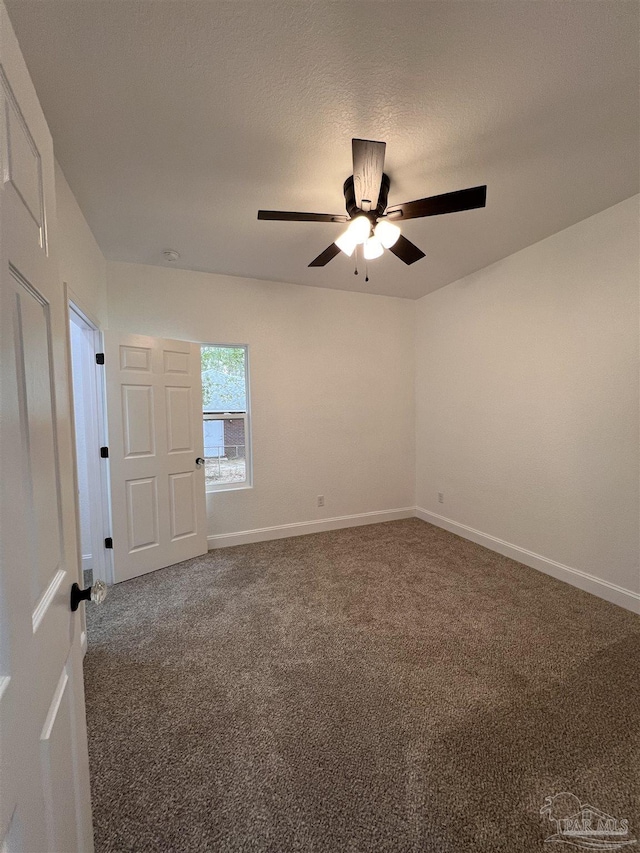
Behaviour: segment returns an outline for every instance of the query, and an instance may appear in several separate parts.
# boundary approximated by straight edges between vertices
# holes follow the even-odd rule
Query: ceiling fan
[[[396,222],[412,219],[480,208],[486,205],[486,185],[456,191],[387,207],[390,179],[383,171],[386,143],[352,138],[353,173],[343,185],[347,214],[325,214],[263,210],[258,210],[258,219],[265,220],[350,223],[347,230],[309,264],[310,267],[323,267],[342,251],[350,257],[358,245],[363,245],[364,259],[371,260],[381,256],[386,248],[409,266],[424,257],[425,253],[402,235]]]

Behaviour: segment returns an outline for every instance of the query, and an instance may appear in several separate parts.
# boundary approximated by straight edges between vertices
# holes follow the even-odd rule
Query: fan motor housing
[[[390,185],[390,181],[389,176],[383,173],[378,200],[375,208],[372,207],[371,211],[366,212],[357,207],[355,200],[355,193],[353,176],[349,176],[346,180],[343,187],[347,212],[352,219],[359,215],[367,215],[371,220],[383,215],[387,205],[388,196]]]

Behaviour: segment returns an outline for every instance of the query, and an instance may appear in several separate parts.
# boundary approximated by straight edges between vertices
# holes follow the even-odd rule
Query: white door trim
[[[90,511],[92,530],[92,566],[94,580],[101,579],[110,585],[114,582],[112,551],[104,548],[104,539],[111,534],[111,519],[108,460],[98,458],[99,447],[107,445],[107,434],[104,367],[94,362],[92,366],[92,395],[91,406],[86,408],[93,420],[96,446],[96,462],[95,469],[98,473],[98,486],[89,493]],[[74,313],[92,333],[94,353],[103,352],[103,336],[97,320],[81,306],[81,301],[68,285],[64,282],[65,300],[69,308],[69,314]],[[73,425],[74,459],[77,459],[77,439],[74,421]],[[79,529],[80,519],[80,508],[76,499],[77,524]],[[78,493],[78,473],[76,464],[76,496]],[[69,315],[68,337],[70,342],[70,327],[71,319]],[[80,553],[81,564],[84,568],[84,556]],[[81,547],[81,536],[78,528],[78,542]],[[71,342],[69,347],[69,360],[71,365]]]

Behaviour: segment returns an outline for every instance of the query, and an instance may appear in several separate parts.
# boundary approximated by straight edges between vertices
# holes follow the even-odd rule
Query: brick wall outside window
[[[229,459],[240,457],[245,457],[245,442],[244,421],[241,419],[224,420],[224,430],[225,456]]]

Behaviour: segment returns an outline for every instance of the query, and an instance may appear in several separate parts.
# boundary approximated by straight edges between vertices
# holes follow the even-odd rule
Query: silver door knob
[[[71,586],[70,606],[72,611],[76,611],[81,601],[86,600],[90,600],[96,604],[102,604],[107,596],[108,588],[105,582],[101,580],[97,580],[92,586],[82,590],[76,582]]]
[[[197,457],[195,461],[197,467],[199,467],[199,468],[203,466],[205,462],[205,459],[201,457]]]

